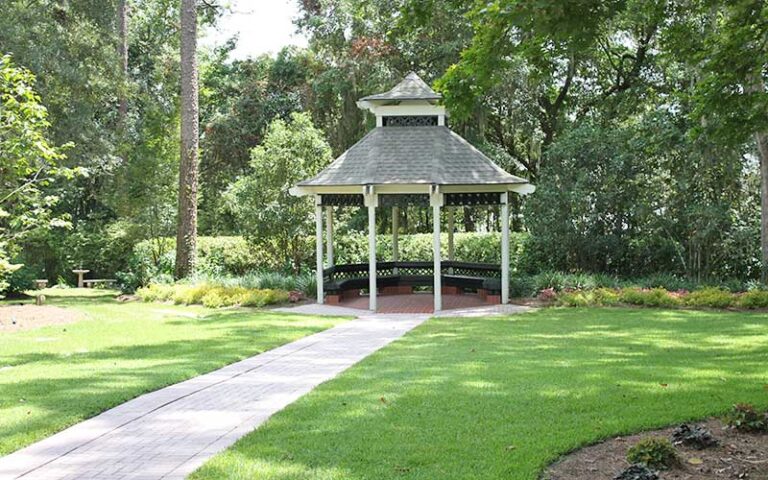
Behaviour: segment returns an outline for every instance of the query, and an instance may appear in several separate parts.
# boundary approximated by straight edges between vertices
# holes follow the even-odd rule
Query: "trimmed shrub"
[[[287,271],[287,265],[264,255],[262,251],[240,236],[198,237],[198,271],[201,275],[214,276],[244,276],[256,271]],[[158,238],[140,242],[135,247],[128,272],[122,274],[126,284],[134,287],[137,282],[146,282],[157,274],[173,275],[175,256],[175,238]],[[501,252],[501,233],[456,233],[454,237],[455,259],[461,261],[499,264]],[[366,263],[368,259],[368,236],[364,233],[354,232],[334,237],[336,263]],[[404,260],[428,260],[432,258],[432,234],[412,234],[399,236],[399,257]],[[522,256],[528,235],[524,233],[511,233],[510,238],[510,266],[513,272],[517,269],[517,263]],[[377,256],[381,259],[392,258],[391,234],[377,235]],[[308,271],[314,271],[314,237],[304,239],[308,256],[301,269]],[[442,238],[443,257],[447,258],[447,233]]]
[[[195,304],[201,304],[209,308],[218,308],[237,305],[244,306],[261,307],[273,304],[287,302],[289,298],[288,292],[283,290],[246,288],[241,286],[223,286],[206,283],[196,284],[178,284],[172,285],[154,284],[138,289],[136,293],[139,298],[146,302],[161,302],[172,301],[176,304],[190,305]]]
[[[740,431],[755,433],[756,432],[768,432],[768,412],[759,412],[752,404],[736,404],[731,409],[724,417],[724,420],[727,425]]]
[[[599,288],[589,291],[581,291],[565,292],[558,295],[557,302],[559,305],[571,307],[602,306],[611,306],[619,304],[619,292],[615,290],[607,288]]]
[[[671,439],[675,445],[682,445],[695,448],[699,450],[712,447],[717,446],[719,442],[712,434],[709,430],[701,426],[691,426],[687,424],[682,424],[673,431]]]
[[[665,290],[661,288],[645,289],[628,288],[621,290],[619,296],[619,302],[634,305],[650,307],[667,307],[676,306],[681,303],[679,299],[675,297]]]
[[[613,480],[659,480],[658,474],[644,465],[638,464],[633,464],[615,476]]]
[[[740,295],[736,301],[736,303],[740,308],[753,309],[768,308],[768,291],[758,290],[753,290]]]
[[[156,284],[150,284],[149,286],[140,288],[136,291],[136,295],[145,302],[162,302],[169,301],[174,296],[175,290],[174,286],[170,285]]]
[[[704,289],[693,291],[683,297],[684,305],[696,307],[721,308],[726,308],[732,306],[735,301],[735,297],[728,291],[718,288],[704,288]]]
[[[646,437],[630,448],[627,453],[627,461],[633,464],[638,464],[653,468],[664,469],[671,467],[677,460],[677,453],[672,443],[667,438],[653,437]]]

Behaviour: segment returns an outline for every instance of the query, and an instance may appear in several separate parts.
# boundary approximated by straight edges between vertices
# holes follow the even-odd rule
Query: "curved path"
[[[429,315],[368,315],[195,378],[139,397],[21,450],[0,459],[0,479],[72,479],[105,480],[132,479],[136,480],[183,479],[208,459],[260,425],[272,415],[311,390],[401,336],[427,319]],[[339,314],[360,314],[355,310],[314,306],[314,313]]]

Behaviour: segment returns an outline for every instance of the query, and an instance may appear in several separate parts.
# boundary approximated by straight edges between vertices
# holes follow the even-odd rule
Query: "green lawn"
[[[47,290],[48,304],[74,308],[85,313],[86,319],[76,323],[13,333],[0,333],[0,455],[6,454],[143,393],[181,381],[338,324],[343,319],[280,314],[246,309],[217,311],[196,307],[134,303],[121,304],[113,300],[114,292],[87,290]]]
[[[536,479],[549,463],[565,452],[616,434],[627,433],[720,413],[736,402],[751,402],[768,407],[768,314],[623,309],[549,309],[508,318],[434,319],[296,402],[194,474],[193,479],[256,479]]]

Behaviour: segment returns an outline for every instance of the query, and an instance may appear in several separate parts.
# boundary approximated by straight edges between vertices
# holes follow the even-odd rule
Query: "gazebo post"
[[[322,216],[322,197],[319,195],[315,195],[315,213],[316,235],[316,273],[317,295],[317,304],[324,304],[324,292],[323,279],[324,275],[323,266],[323,241],[322,237],[323,231],[322,225],[323,221]]]
[[[364,202],[368,209],[368,230],[369,264],[369,309],[375,312],[377,308],[377,280],[376,276],[377,272],[376,257],[376,209],[378,202],[378,198],[372,185],[368,185],[364,187]]]
[[[454,258],[454,240],[455,218],[455,211],[454,207],[447,207],[448,237],[448,260],[453,262]]]
[[[508,200],[509,194],[506,192],[501,194],[501,220],[502,236],[501,240],[502,244],[501,253],[501,303],[504,304],[509,304],[509,284],[510,280],[509,269],[510,256],[509,249],[509,204]]]
[[[399,207],[395,206],[392,209],[392,262],[399,262],[399,238],[398,240],[399,232]],[[397,267],[394,267],[393,272],[396,276],[398,273]]]
[[[441,230],[440,217],[441,207],[443,203],[443,194],[440,193],[439,186],[432,184],[430,192],[430,203],[433,209],[433,251],[434,265],[433,269],[434,279],[433,291],[434,303],[434,311],[438,312],[442,310],[442,296],[441,273]]]
[[[333,233],[333,207],[329,205],[326,209],[326,233],[327,263],[328,267],[332,267],[335,263],[334,256]]]

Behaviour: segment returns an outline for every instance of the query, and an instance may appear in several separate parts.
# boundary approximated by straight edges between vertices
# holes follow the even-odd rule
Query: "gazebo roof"
[[[525,179],[509,174],[460,136],[445,126],[446,109],[436,101],[442,98],[414,73],[410,73],[397,86],[385,93],[364,97],[357,104],[374,112],[377,119],[377,126],[313,178],[302,181],[291,191],[298,195],[311,194],[346,193],[357,191],[355,187],[381,186],[388,193],[409,193],[422,191],[421,185],[448,186],[451,192],[498,192],[515,191],[522,194],[530,193],[535,189]]]
[[[416,73],[411,72],[398,84],[388,92],[371,95],[361,98],[360,101],[383,101],[414,100],[438,100],[442,98],[440,94],[431,89]]]
[[[475,185],[525,184],[526,180],[506,172],[456,133],[444,126],[415,126],[411,127],[380,127],[373,130],[313,178],[299,183],[299,187],[320,186],[336,186],[398,184]]]

